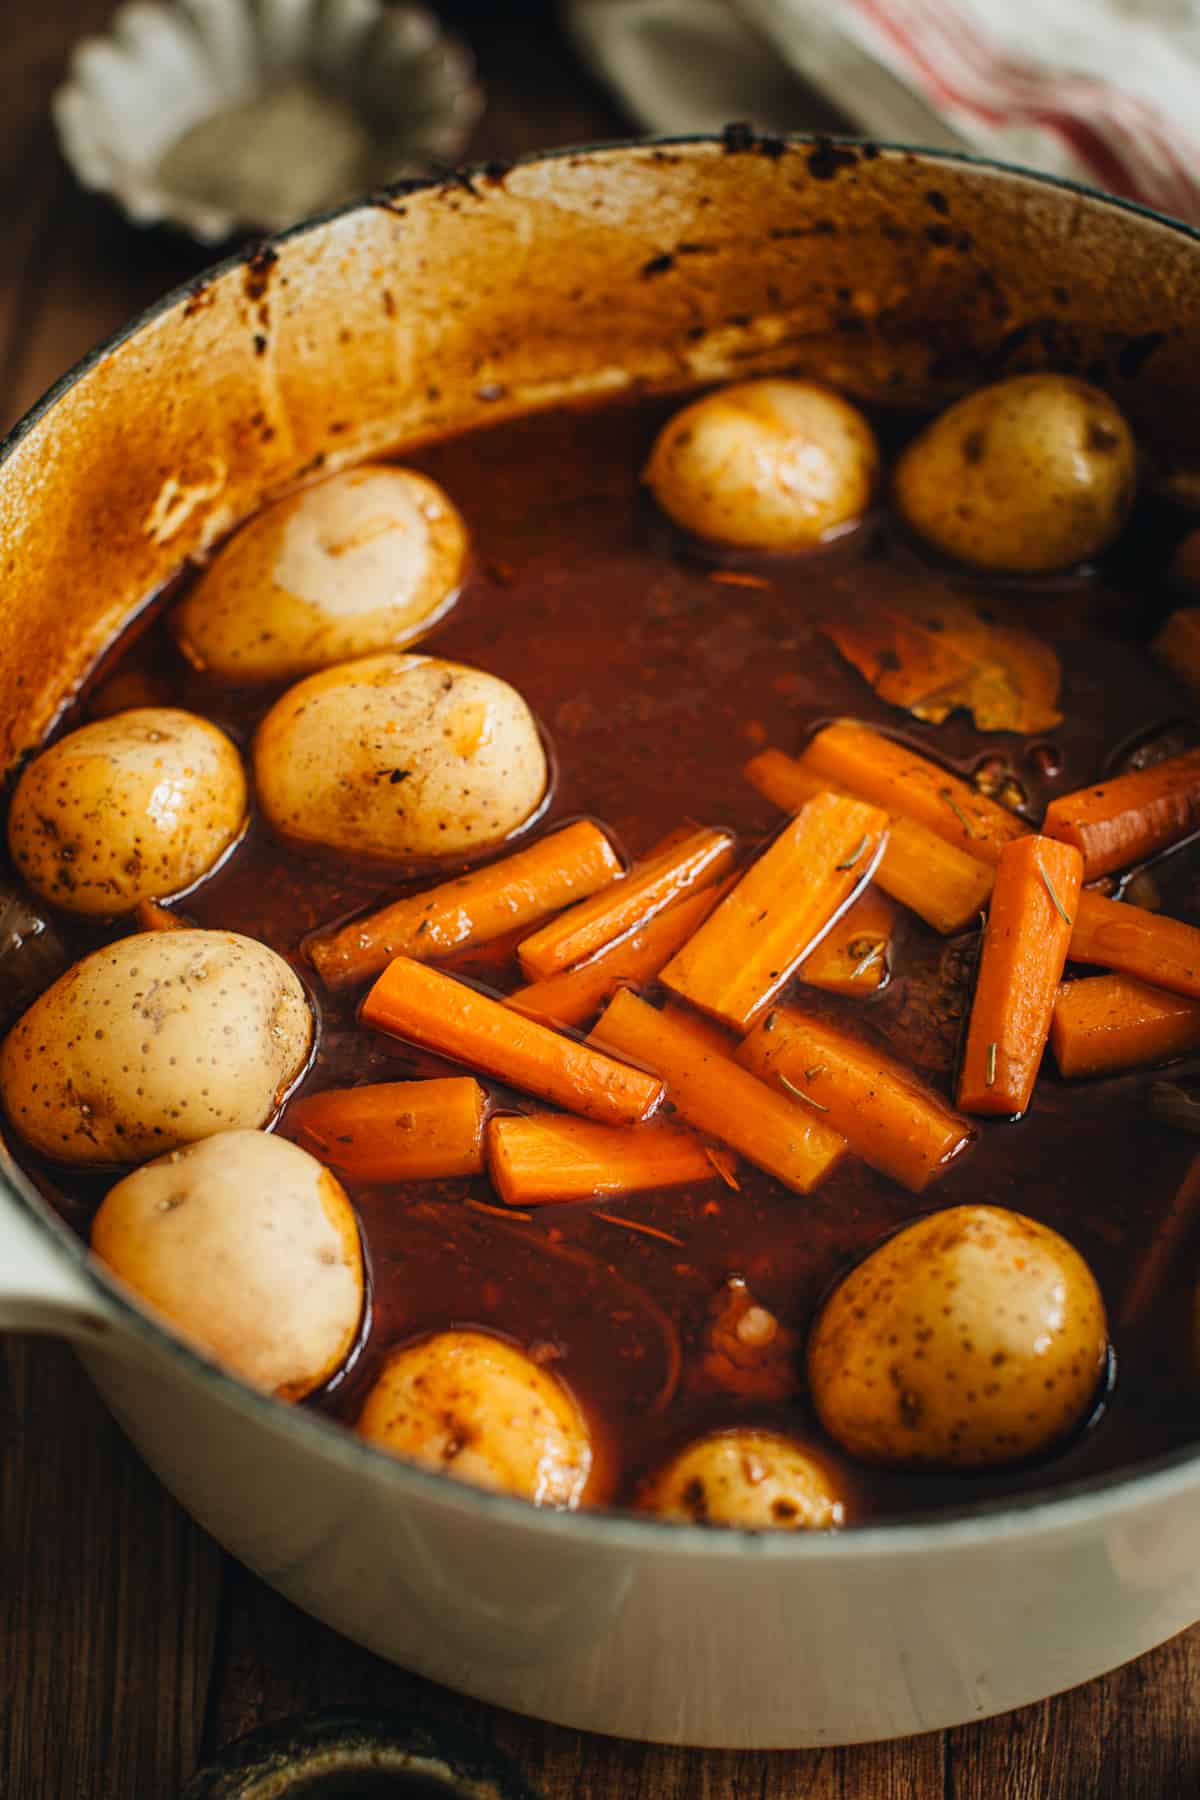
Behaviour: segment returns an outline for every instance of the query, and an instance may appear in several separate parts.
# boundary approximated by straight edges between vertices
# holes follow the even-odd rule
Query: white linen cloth
[[[607,0],[566,0],[569,23],[579,49],[647,130],[672,132],[713,129],[742,118],[765,130],[825,128],[838,116],[848,130],[922,146],[968,149],[1088,183],[1200,225],[1200,0]]]

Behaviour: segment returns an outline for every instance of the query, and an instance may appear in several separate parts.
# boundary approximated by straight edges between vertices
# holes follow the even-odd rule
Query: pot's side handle
[[[77,1339],[92,1339],[106,1332],[117,1316],[101,1290],[89,1280],[85,1272],[56,1243],[54,1237],[0,1183],[0,1330],[45,1332]]]

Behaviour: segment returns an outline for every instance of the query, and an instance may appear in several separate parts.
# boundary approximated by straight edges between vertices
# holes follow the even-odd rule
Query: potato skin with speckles
[[[1066,375],[1038,374],[1012,378],[972,392],[933,420],[901,454],[893,479],[899,511],[916,533],[956,560],[978,567],[1017,573],[1041,573],[1064,569],[1097,554],[1116,538],[1132,509],[1136,483],[1135,444],[1123,414],[1103,391]]]
[[[809,1386],[819,1417],[832,1438],[853,1455],[871,1462],[969,1467],[997,1466],[1045,1453],[1083,1421],[1094,1402],[1107,1361],[1107,1323],[1100,1291],[1084,1260],[1060,1234],[1018,1213],[987,1206],[964,1206],[933,1214],[890,1237],[845,1278],[826,1303],[812,1332],[808,1353]]]
[[[217,680],[243,683],[287,680],[353,657],[406,646],[431,627],[458,595],[467,561],[469,535],[458,511],[437,483],[414,470],[362,464],[264,508],[226,544],[176,608],[172,626],[188,660]]]
[[[59,1163],[101,1166],[136,1162],[226,1129],[264,1126],[308,1060],[314,1022],[303,986],[287,962],[256,940],[223,931],[188,929],[135,934],[93,952],[62,975],[13,1026],[0,1048],[0,1098],[15,1129],[38,1150]]]
[[[36,893],[65,910],[99,917],[131,912],[141,899],[177,895],[210,870],[241,833],[247,817],[247,786],[239,752],[229,738],[209,721],[174,707],[144,707],[121,712],[79,727],[48,747],[26,767],[16,785],[9,816],[9,848],[17,867]]]
[[[748,1529],[814,1530],[835,1528],[844,1522],[845,1510],[834,1476],[817,1453],[780,1434],[748,1427],[710,1434],[686,1446],[642,1485],[637,1502],[639,1509],[673,1521]]]
[[[765,379],[733,384],[689,404],[671,418],[656,439],[644,476],[658,503],[675,522],[702,539],[739,547],[791,552],[811,548],[838,527],[859,519],[870,503],[878,476],[879,455],[875,437],[866,419],[851,403],[819,384],[802,380]]]
[[[474,1485],[515,1494],[541,1506],[572,1510],[581,1502],[591,1470],[592,1456],[588,1427],[574,1401],[557,1377],[514,1346],[483,1332],[450,1329],[405,1347],[390,1358],[366,1401],[358,1422],[358,1433],[385,1450]]]
[[[363,1302],[363,1258],[356,1221],[347,1195],[330,1172],[297,1145],[261,1131],[224,1131],[158,1158],[123,1178],[108,1192],[92,1224],[92,1251],[180,1334],[219,1363],[259,1389],[296,1401],[328,1380],[345,1359],[358,1332]]]
[[[261,806],[272,827],[284,838],[377,859],[402,862],[468,854],[498,844],[525,823],[543,801],[548,777],[546,758],[533,716],[518,691],[485,671],[436,658],[386,654],[336,666],[296,684],[277,701],[260,724],[253,748],[255,778]]]

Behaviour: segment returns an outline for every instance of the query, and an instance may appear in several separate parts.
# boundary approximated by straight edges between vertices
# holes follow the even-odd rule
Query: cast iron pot
[[[959,158],[813,141],[758,141],[739,130],[724,139],[586,149],[391,195],[300,229],[164,302],[61,382],[12,434],[0,461],[0,715],[5,765],[39,741],[107,642],[171,573],[282,487],[364,456],[555,403],[783,368],[812,372],[858,394],[936,402],[999,373],[1047,365],[1086,373],[1111,387],[1155,457],[1187,459],[1200,451],[1200,239],[1183,227],[1063,184]],[[217,1539],[294,1601],[379,1654],[489,1701],[576,1727],[674,1743],[771,1747],[868,1740],[950,1725],[1027,1703],[1133,1658],[1200,1617],[1200,1454],[1185,1453],[1117,1477],[934,1519],[824,1535],[719,1533],[606,1514],[554,1515],[402,1465],[311,1414],[257,1396],[200,1359],[127,1303],[5,1155],[0,1173],[0,1324],[71,1337],[118,1421],[173,1493]]]

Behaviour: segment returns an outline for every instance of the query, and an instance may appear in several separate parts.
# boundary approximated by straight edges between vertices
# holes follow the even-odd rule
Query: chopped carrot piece
[[[1030,836],[1007,846],[1001,855],[984,935],[958,1090],[958,1105],[966,1112],[1017,1116],[1028,1108],[1049,1033],[1054,1005],[1079,909],[1083,859],[1077,848],[1042,836]]]
[[[833,1168],[845,1149],[845,1140],[817,1114],[807,1117],[783,1095],[766,1086],[730,1058],[698,1041],[678,1019],[666,1017],[625,988],[614,997],[589,1038],[590,1043],[609,1047],[654,1069],[666,1083],[669,1105],[691,1126],[716,1138],[799,1193],[808,1193]]]
[[[650,1115],[661,1097],[663,1083],[643,1070],[628,1067],[509,1008],[452,977],[405,957],[394,958],[364,1000],[360,1015],[364,1024],[438,1053],[569,1110],[605,1123],[633,1125]]]
[[[724,890],[717,885],[688,896],[650,921],[647,925],[572,968],[512,992],[504,1004],[551,1024],[577,1026],[591,1018],[623,984],[639,985],[654,980],[671,957],[682,947],[717,904]]]
[[[288,1121],[301,1145],[349,1179],[369,1183],[445,1178],[478,1173],[482,1168],[486,1093],[471,1076],[430,1080],[387,1082],[325,1091],[300,1098],[289,1108]]]
[[[372,978],[398,954],[427,962],[484,943],[522,926],[526,927],[574,901],[597,892],[622,875],[622,864],[606,834],[590,821],[582,819],[560,829],[506,858],[396,902],[309,942],[307,954],[328,988],[338,989]]]
[[[843,913],[796,971],[801,981],[826,991],[853,996],[875,992],[886,982],[889,972],[889,953],[896,922],[896,909],[892,902],[872,883]]]
[[[1029,828],[1005,807],[979,793],[973,786],[906,746],[854,721],[838,721],[818,731],[799,759],[810,772],[884,809],[912,819],[979,860],[995,865],[1005,844],[1028,833]]]
[[[1195,692],[1200,692],[1200,608],[1183,608],[1172,613],[1158,632],[1152,647],[1155,653],[1185,685]]]
[[[562,913],[520,944],[518,955],[524,973],[532,980],[549,978],[646,924],[689,892],[709,884],[728,871],[734,856],[735,840],[729,832],[704,828],[689,832],[683,842],[673,844],[634,868],[620,881]]]
[[[1101,1074],[1162,1062],[1200,1045],[1200,1001],[1153,987],[1128,975],[1110,974],[1061,984],[1055,1004],[1050,1041],[1061,1075],[1069,1078]]]
[[[990,895],[995,870],[913,819],[891,813],[888,841],[872,881],[942,934],[956,933],[975,921]],[[796,812],[820,791],[847,792],[845,788],[827,781],[778,749],[767,749],[746,763],[743,773],[760,792],[786,811]]]
[[[629,1130],[554,1113],[530,1117],[498,1116],[490,1121],[487,1132],[487,1169],[497,1193],[506,1204],[529,1207],[602,1196],[621,1195],[717,1179],[717,1173],[697,1138],[685,1131],[655,1121]]]
[[[1200,998],[1200,930],[1175,919],[1085,890],[1080,897],[1070,949],[1070,960],[1123,972],[1173,992]]]
[[[688,1035],[695,1046],[707,1053],[732,1058],[737,1050],[739,1039],[714,1019],[696,1011],[690,1005],[669,995],[662,1010],[664,1016]]]
[[[869,880],[886,842],[888,819],[878,808],[831,794],[820,794],[805,805],[662,972],[661,981],[692,1003],[744,1032],[818,942],[857,891]]]
[[[1200,827],[1200,748],[1060,797],[1047,806],[1043,828],[1044,834],[1078,846],[1084,857],[1087,882],[1144,860]]]
[[[134,914],[135,922],[139,931],[166,931],[188,929],[187,922],[172,911],[153,899],[143,898],[136,905]]]
[[[775,1008],[745,1040],[737,1052],[738,1060],[765,1081],[780,1082],[799,1107],[820,1107],[830,1125],[844,1135],[852,1152],[912,1191],[920,1192],[966,1149],[976,1136],[976,1129],[891,1057],[845,1032],[790,1007]]]

